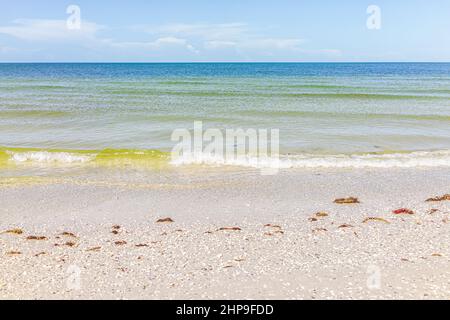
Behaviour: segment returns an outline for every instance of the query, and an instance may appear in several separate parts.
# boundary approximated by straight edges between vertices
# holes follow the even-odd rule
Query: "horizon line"
[[[14,62],[0,61],[0,64],[209,64],[207,63],[216,64],[266,64],[270,63],[285,64],[314,64],[327,63],[332,64],[369,63],[373,64],[392,63],[450,63],[450,59],[449,61],[153,61],[155,62],[147,61],[20,61]]]

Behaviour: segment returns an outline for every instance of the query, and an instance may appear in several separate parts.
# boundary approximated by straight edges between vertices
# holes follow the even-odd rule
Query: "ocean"
[[[111,164],[165,162],[174,143],[170,138],[174,129],[192,129],[195,121],[202,121],[205,128],[227,129],[231,128],[279,129],[281,168],[302,167],[381,167],[450,166],[450,63],[154,63],[108,63],[74,64],[58,63],[46,64],[32,63],[28,64],[0,64],[0,167],[15,166],[25,163],[38,163],[45,166],[68,164],[106,163]],[[252,166],[252,162],[244,162],[232,165]],[[211,161],[207,165],[228,165]]]

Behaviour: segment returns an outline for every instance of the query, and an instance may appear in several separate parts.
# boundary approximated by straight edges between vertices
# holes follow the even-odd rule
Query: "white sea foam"
[[[443,150],[441,151],[382,154],[346,155],[294,155],[275,157],[260,158],[247,156],[235,157],[230,158],[206,154],[187,154],[170,162],[175,166],[195,164],[217,166],[237,166],[257,168],[276,168],[280,169],[297,168],[401,168],[424,167],[450,167],[450,150]]]
[[[170,163],[175,166],[192,165],[225,166],[237,166],[263,169],[264,168],[284,169],[295,168],[402,168],[425,167],[450,167],[450,150],[443,150],[439,151],[426,151],[406,153],[376,154],[346,155],[314,155],[310,154],[294,155],[280,155],[280,157],[265,157],[261,158],[249,156],[226,157],[208,154],[187,154],[172,160]],[[11,161],[18,163],[55,164],[82,164],[95,160],[96,154],[82,154],[66,152],[32,151],[7,151]]]
[[[15,162],[22,163],[28,162],[35,163],[56,163],[63,164],[84,163],[89,161],[93,159],[93,156],[89,155],[85,155],[77,154],[66,152],[57,152],[39,151],[17,152],[8,151],[7,153],[10,155],[10,159]]]

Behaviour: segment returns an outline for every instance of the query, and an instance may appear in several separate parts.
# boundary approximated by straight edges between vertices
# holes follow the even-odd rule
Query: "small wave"
[[[251,109],[253,110],[237,111],[236,114],[245,116],[266,117],[296,117],[303,118],[307,117],[314,118],[328,118],[361,119],[361,120],[368,119],[380,119],[403,120],[418,120],[441,121],[450,121],[450,114],[423,114],[379,113],[336,112],[330,112],[291,110],[261,110]]]
[[[167,161],[167,153],[156,150],[107,149],[103,150],[46,150],[30,149],[0,148],[0,163],[7,164],[18,164],[59,165],[82,165],[86,164],[91,165],[115,167],[124,166],[134,166],[138,167],[159,165]]]
[[[63,164],[84,163],[92,160],[95,157],[88,155],[82,155],[65,152],[55,152],[41,151],[17,152],[13,152],[9,151],[7,152],[10,156],[10,160],[21,163],[27,162],[42,163],[58,163]]]
[[[320,155],[314,154],[283,155],[268,157],[259,157],[246,155],[229,157],[218,156],[205,153],[197,154],[186,154],[177,158],[170,158],[170,153],[156,150],[115,150],[109,149],[98,151],[76,151],[5,149],[0,151],[0,163],[5,163],[49,165],[88,165],[114,167],[163,167],[167,165],[178,166],[201,165],[217,167],[232,166],[254,168],[272,168],[279,169],[302,168],[401,168],[428,167],[450,167],[450,150],[385,153]]]
[[[341,155],[294,155],[275,157],[262,157],[240,156],[229,158],[205,154],[195,155],[191,154],[183,156],[172,161],[171,164],[178,166],[195,164],[199,165],[226,166],[238,166],[256,168],[273,168],[278,169],[301,168],[401,168],[424,167],[450,167],[450,150],[444,150],[442,151],[383,154]]]

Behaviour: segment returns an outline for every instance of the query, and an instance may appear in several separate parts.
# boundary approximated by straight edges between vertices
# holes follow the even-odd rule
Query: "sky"
[[[276,0],[228,0],[224,1],[204,0],[130,0],[126,1],[86,0],[63,1],[59,0],[0,0],[0,62],[327,62],[428,61],[435,62],[450,61],[450,1],[446,0]]]

